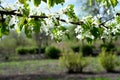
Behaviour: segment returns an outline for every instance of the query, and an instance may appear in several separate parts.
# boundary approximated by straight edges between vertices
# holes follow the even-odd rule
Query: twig
[[[99,24],[99,26],[103,25],[103,27],[105,23],[115,18],[114,16],[105,21]]]
[[[5,10],[5,8],[4,7],[0,5],[1,8]]]

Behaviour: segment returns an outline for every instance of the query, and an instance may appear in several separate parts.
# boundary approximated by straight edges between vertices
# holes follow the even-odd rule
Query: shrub
[[[119,62],[118,62],[116,54],[115,54],[111,52],[106,52],[106,50],[104,49],[101,50],[103,51],[99,54],[98,59],[103,68],[108,72],[113,72],[116,66],[119,65]]]
[[[56,59],[58,59],[60,55],[61,52],[60,49],[57,48],[53,46],[50,46],[45,49],[45,54],[47,58]]]
[[[5,60],[8,61],[9,60],[9,56],[5,56]]]
[[[120,46],[118,46],[117,49],[117,54],[120,55]]]
[[[115,51],[115,45],[112,43],[104,43],[106,44],[101,44],[100,48],[103,49],[101,48],[106,48],[107,53],[108,52],[113,51]]]
[[[79,52],[80,50],[80,46],[76,45],[77,46],[72,46],[71,49],[75,52]]]
[[[82,45],[82,50],[83,56],[89,56],[93,55],[93,46],[89,45],[84,45],[83,47]]]
[[[77,72],[82,73],[84,68],[88,65],[88,63],[85,57],[82,56],[82,54],[76,53],[77,54],[73,53],[69,53],[67,54],[68,53],[64,54],[62,55],[64,56],[60,57],[60,64],[66,67],[67,68],[69,73],[79,73]]]
[[[41,53],[45,53],[46,46],[42,46],[41,49]]]
[[[16,50],[16,52],[20,55],[26,55],[28,51],[28,50],[23,47],[18,47]]]
[[[26,47],[26,48],[28,52],[26,53],[33,54],[37,54],[37,49],[36,51],[37,47]]]
[[[20,55],[33,54],[37,54],[37,48],[35,47],[18,47],[16,50],[16,52]]]
[[[43,46],[41,48],[37,47],[33,47],[33,49],[35,52],[35,54],[44,53],[45,53],[45,48],[47,47]],[[39,51],[40,49],[40,53]]]

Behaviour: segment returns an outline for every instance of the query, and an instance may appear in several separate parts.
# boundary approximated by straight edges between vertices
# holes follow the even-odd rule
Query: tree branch
[[[0,14],[8,15],[12,15],[16,16],[23,17],[23,14],[19,13],[15,13],[15,10],[8,11],[0,10]],[[66,20],[58,18],[55,18],[58,20],[62,22],[69,23],[77,25],[81,25],[83,22],[82,21],[78,22],[71,22],[73,21],[67,22]],[[47,16],[41,16],[31,15],[27,18],[50,18]]]
[[[23,17],[23,14],[19,13],[15,13],[16,10],[7,11],[3,10],[0,10],[0,14],[7,15],[12,15],[16,16]],[[84,22],[81,21],[77,22],[73,22],[71,21],[69,22],[63,19],[61,19],[57,17],[56,19],[62,22],[69,23],[77,25],[80,25],[84,23]],[[27,18],[50,18],[47,16],[39,16],[35,15],[31,15]],[[100,23],[99,26],[103,25],[107,22],[115,18],[113,17],[110,18],[104,22]]]
[[[2,6],[0,5],[1,8],[5,10],[7,10]]]
[[[108,29],[108,28],[106,25],[105,27],[105,23],[115,18],[114,16],[110,18],[103,22],[99,24],[99,27],[103,26],[104,27]]]
[[[101,23],[98,25],[103,25],[107,22],[115,18],[114,16]]]

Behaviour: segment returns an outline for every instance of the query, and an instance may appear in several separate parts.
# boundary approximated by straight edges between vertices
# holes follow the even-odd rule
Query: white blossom
[[[79,33],[83,31],[82,27],[79,25],[75,28],[75,33]]]
[[[112,33],[115,35],[118,31],[117,27],[116,29],[115,27],[113,30],[112,28]]]
[[[79,34],[75,37],[78,38],[80,40],[84,39],[83,38],[83,36]]]

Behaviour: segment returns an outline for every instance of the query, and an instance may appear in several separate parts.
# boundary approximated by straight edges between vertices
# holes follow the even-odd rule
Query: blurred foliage
[[[98,58],[99,62],[102,66],[107,72],[113,72],[115,70],[116,66],[120,65],[119,60],[117,60],[117,58],[116,54],[115,54],[112,52],[106,52],[105,48],[103,48],[101,53],[99,54]]]
[[[33,54],[38,54],[38,48],[36,47],[18,47],[17,49],[16,47],[16,52],[20,55]]]
[[[84,5],[84,7],[81,7],[83,9],[83,11],[85,11],[86,14],[88,14],[88,15],[91,14],[91,15],[96,15],[99,14],[99,10],[100,8],[97,2],[96,2],[96,0],[85,0],[84,2],[83,0],[79,0],[82,1],[83,3],[82,5]],[[89,1],[91,1],[92,5],[90,3]],[[89,4],[90,4],[90,5]],[[87,13],[86,12],[87,12]]]
[[[35,46],[36,46],[36,44],[35,40],[26,38],[24,34],[23,33],[19,34],[18,35],[15,31],[11,31],[9,35],[7,36],[6,36],[0,40],[0,55],[4,55],[3,56],[7,55],[11,56],[9,55],[15,55],[15,49],[20,46],[25,46],[23,47],[28,46],[32,46],[30,47]]]
[[[93,50],[94,46],[92,45],[84,45],[83,44],[82,49],[83,56],[93,56]]]
[[[114,52],[116,49],[115,44],[111,43],[103,43],[105,44],[101,44],[100,48],[103,49],[101,48],[105,48],[107,52],[112,52],[110,51]]]
[[[80,50],[80,45],[75,45],[70,47],[72,48],[71,49],[75,52],[79,52]]]
[[[67,35],[65,35],[63,40],[66,41],[77,41],[76,34],[74,30],[75,30],[76,26],[66,26],[66,27],[68,31],[69,32],[65,34]]]
[[[69,52],[71,53],[64,53],[60,58],[60,63],[61,65],[66,67],[67,68],[69,73],[79,73],[77,72],[82,73],[84,68],[87,66],[88,66],[89,63],[87,61],[85,57],[82,57],[84,56],[80,53],[75,53]]]
[[[45,53],[46,46],[41,46],[41,53]]]
[[[53,46],[50,46],[46,48],[45,51],[45,56],[48,58],[54,59],[58,59],[60,56],[61,50],[60,49]]]

